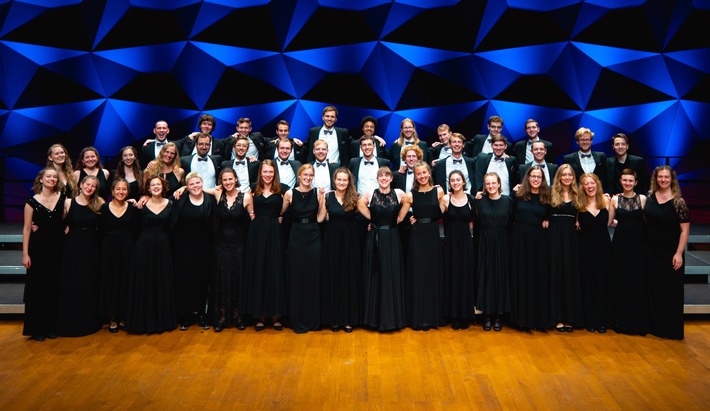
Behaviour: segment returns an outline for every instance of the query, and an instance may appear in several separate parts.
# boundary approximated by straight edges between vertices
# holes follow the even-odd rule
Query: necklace
[[[297,192],[301,194],[302,198],[302,199],[306,199],[305,198],[308,194],[309,193],[313,190],[312,189],[305,192],[299,191],[301,190],[293,189]]]

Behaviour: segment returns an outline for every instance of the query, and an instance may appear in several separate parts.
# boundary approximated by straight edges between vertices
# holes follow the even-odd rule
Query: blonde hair
[[[90,175],[86,175],[81,181],[79,186],[80,188],[79,192],[76,196],[82,195],[81,186],[89,180],[94,180],[96,186],[94,191],[88,199],[87,206],[90,210],[96,214],[100,213],[101,206],[104,202],[103,198],[98,195],[99,183],[98,177]]]
[[[569,187],[569,191],[572,204],[575,208],[579,209],[578,192],[578,188],[574,171],[569,164],[562,164],[557,170],[553,179],[551,194],[551,205],[556,208],[564,204],[563,186],[561,182],[562,170],[568,170],[571,172],[573,180]]]
[[[606,200],[604,196],[602,184],[597,175],[593,173],[584,173],[580,178],[580,184],[583,188],[584,179],[591,179],[595,182],[597,187],[595,195],[595,199],[597,208],[601,210],[601,209],[606,208]],[[587,207],[589,202],[588,197],[585,193],[581,193],[583,194],[578,196],[578,204],[579,202],[578,210],[581,212],[588,211]]]
[[[669,171],[671,176],[671,184],[670,189],[673,196],[674,205],[677,209],[678,204],[681,199],[681,192],[677,178],[677,174],[674,169],[667,165],[662,165],[656,167],[653,172],[650,183],[650,187],[649,196],[659,190],[657,179],[658,173],[665,170]]]

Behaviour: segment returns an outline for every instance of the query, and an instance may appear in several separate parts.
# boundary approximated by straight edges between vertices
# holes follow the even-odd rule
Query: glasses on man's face
[[[528,177],[531,179],[541,179],[542,177],[543,176],[531,175]]]

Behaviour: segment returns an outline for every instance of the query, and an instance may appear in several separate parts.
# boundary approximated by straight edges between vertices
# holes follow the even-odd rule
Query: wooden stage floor
[[[193,328],[150,336],[111,334],[105,329],[95,335],[35,342],[21,336],[22,321],[12,319],[0,321],[0,388],[0,410],[74,409],[79,410],[111,409],[196,410],[230,409],[343,410],[411,410],[415,409],[440,410],[708,410],[710,399],[710,320],[695,316],[686,320],[686,340],[672,341],[652,337],[627,336],[609,332],[605,335],[576,330],[572,333],[527,334],[506,328],[501,332],[485,332],[478,327],[459,332],[446,328],[425,332],[407,331],[380,333],[356,329],[354,333],[324,331],[298,335],[287,329],[282,332],[227,329],[221,333]]]

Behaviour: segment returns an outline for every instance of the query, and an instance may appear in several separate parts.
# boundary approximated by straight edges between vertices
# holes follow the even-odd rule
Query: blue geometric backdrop
[[[684,181],[684,194],[692,204],[710,204],[695,182],[708,179],[708,132],[710,125],[710,43],[707,39],[710,2],[703,0],[513,0],[467,1],[443,0],[211,0],[93,0],[0,0],[0,160],[4,175],[5,219],[18,222],[30,181],[45,163],[47,147],[56,142],[64,143],[74,161],[81,148],[93,144],[104,158],[114,157],[122,146],[149,139],[156,119],[168,120],[173,140],[195,130],[198,117],[205,112],[217,117],[216,138],[233,134],[238,117],[251,117],[255,129],[271,137],[280,118],[292,123],[292,136],[303,137],[310,127],[321,123],[321,108],[332,103],[339,108],[338,126],[347,127],[357,139],[361,117],[372,115],[379,119],[378,133],[390,142],[398,137],[400,121],[407,116],[415,120],[420,137],[433,142],[438,124],[446,123],[469,138],[485,129],[486,119],[495,113],[505,120],[503,133],[513,142],[525,137],[523,122],[532,116],[541,124],[541,136],[552,141],[559,156],[576,149],[573,134],[578,127],[589,127],[596,133],[594,149],[611,153],[610,136],[623,131],[631,137],[631,152],[647,157],[651,166],[669,161]]]

